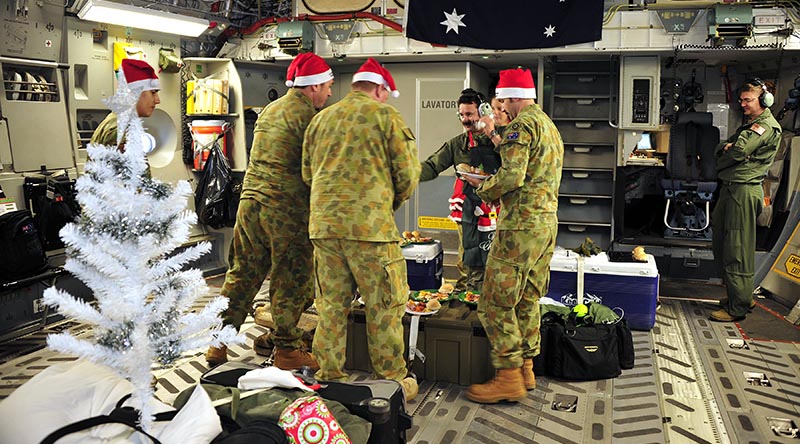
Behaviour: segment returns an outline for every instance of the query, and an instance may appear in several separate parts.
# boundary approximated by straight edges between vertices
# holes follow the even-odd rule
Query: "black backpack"
[[[40,233],[29,211],[25,209],[10,212],[0,215],[0,266],[0,281],[6,282],[35,275],[48,268],[48,260]]]
[[[66,174],[55,174],[46,173],[35,177],[31,176],[25,178],[23,189],[25,198],[39,228],[46,251],[65,247],[58,233],[67,223],[74,222],[79,213],[80,209],[75,197],[75,180],[71,180]]]

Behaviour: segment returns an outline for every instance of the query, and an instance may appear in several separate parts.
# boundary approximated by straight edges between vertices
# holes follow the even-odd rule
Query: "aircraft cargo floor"
[[[648,332],[634,331],[636,366],[614,379],[589,382],[562,381],[544,377],[538,378],[537,387],[520,403],[480,405],[468,401],[464,395],[465,387],[456,384],[421,381],[419,397],[407,406],[415,422],[407,436],[409,443],[621,443],[798,443],[797,428],[800,423],[800,330],[780,318],[781,307],[762,299],[747,319],[739,323],[712,323],[706,317],[716,307],[708,302],[663,296],[670,285],[664,285],[654,328]],[[31,344],[26,351],[18,348],[0,366],[0,400],[47,366],[75,358],[54,353],[42,346],[45,334],[67,328],[80,335],[90,334],[87,328],[71,321],[63,321],[47,327],[44,331],[11,341]],[[202,352],[181,361],[177,368],[155,372],[158,379],[156,395],[169,404],[179,392],[195,383],[207,367]],[[254,338],[267,330],[250,322],[243,327],[248,344],[229,348],[229,358],[260,363],[264,359],[254,354],[250,347]],[[694,297],[705,297],[696,285],[692,285]],[[352,379],[364,379],[368,374],[355,372]],[[0,351],[7,348],[12,344],[0,344]],[[719,296],[709,293],[709,300]]]

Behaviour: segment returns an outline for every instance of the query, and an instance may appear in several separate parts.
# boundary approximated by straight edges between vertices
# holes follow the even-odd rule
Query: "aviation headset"
[[[759,97],[759,102],[762,107],[768,108],[774,104],[774,95],[769,91],[767,86],[763,80],[757,77],[755,77],[746,83],[755,87],[761,87],[762,91]]]
[[[471,88],[468,88],[461,91],[457,104],[468,104],[475,103],[478,109],[478,113],[479,117],[483,116],[481,109],[481,105],[487,102],[486,97],[482,93],[475,90]],[[459,111],[457,111],[457,117],[461,122],[461,116]]]

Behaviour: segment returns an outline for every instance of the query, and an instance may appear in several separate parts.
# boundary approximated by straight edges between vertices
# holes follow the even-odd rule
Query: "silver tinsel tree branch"
[[[188,238],[191,225],[196,222],[196,214],[186,209],[186,202],[192,192],[186,180],[170,185],[145,176],[147,164],[143,148],[144,129],[135,109],[140,91],[131,91],[121,74],[117,93],[106,102],[118,118],[118,143],[124,135],[126,141],[124,153],[115,147],[91,144],[87,149],[90,160],[86,163],[85,174],[76,181],[77,197],[82,209],[80,218],[59,232],[67,247],[66,269],[85,283],[93,292],[96,302],[94,306],[61,290],[50,288],[44,294],[45,303],[58,309],[63,315],[94,325],[92,341],[77,339],[66,332],[48,336],[48,345],[55,350],[76,355],[110,367],[135,385],[134,401],[141,414],[141,424],[147,431],[152,422],[151,400],[153,396],[151,368],[171,365],[186,352],[204,347],[243,342],[231,326],[222,327],[220,314],[227,306],[227,298],[216,297],[197,313],[190,312],[194,303],[209,291],[200,271],[195,269],[182,271],[183,266],[207,253],[212,247],[206,242],[175,252]]]

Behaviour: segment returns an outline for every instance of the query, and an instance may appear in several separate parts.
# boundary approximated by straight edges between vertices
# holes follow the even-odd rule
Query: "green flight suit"
[[[712,215],[712,239],[715,261],[726,287],[728,303],[724,308],[732,317],[746,316],[753,295],[754,283],[756,236],[756,220],[763,207],[763,194],[762,181],[773,161],[781,141],[781,127],[768,108],[762,114],[739,127],[735,133],[716,147],[717,175],[720,185],[718,200]],[[723,149],[728,142],[733,144],[727,151]]]
[[[321,366],[316,375],[321,380],[341,380],[347,377],[344,367],[346,357],[347,325],[354,291],[357,287],[365,304],[369,355],[377,377],[402,381],[406,376],[402,319],[408,295],[406,264],[400,249],[398,231],[393,214],[412,194],[418,183],[420,169],[414,137],[395,108],[377,101],[360,91],[352,91],[339,102],[320,112],[309,125],[303,145],[302,178],[311,187],[309,232],[314,248],[315,267],[319,293],[316,301],[319,319],[313,343],[314,354]]]
[[[555,245],[558,225],[558,193],[562,172],[564,145],[556,126],[537,104],[522,109],[518,116],[505,128],[500,145],[495,149],[501,156],[502,164],[497,174],[486,180],[477,188],[477,194],[486,202],[500,200],[502,210],[499,214],[497,232],[489,252],[482,295],[478,305],[478,315],[485,330],[491,346],[491,360],[495,368],[521,368],[524,360],[538,355],[540,350],[540,318],[539,299],[548,292],[550,263]]]
[[[272,316],[276,328],[271,338],[278,347],[297,349],[302,347],[302,330],[296,327],[301,315],[314,300],[313,249],[308,236],[309,191],[300,174],[303,136],[306,128],[316,112],[310,99],[298,89],[290,89],[287,94],[264,108],[256,121],[248,168],[246,172],[229,255],[229,267],[221,293],[230,299],[229,308],[224,312],[223,322],[239,328],[252,307],[252,301],[269,273],[270,279],[270,299]]]
[[[420,182],[430,181],[436,178],[444,171],[461,163],[470,164],[470,146],[469,133],[465,132],[445,142],[440,148],[421,163],[421,169]],[[458,255],[457,268],[459,272],[459,277],[455,287],[456,291],[481,291],[485,267],[469,267],[463,263],[464,249],[463,228],[459,222],[458,227]],[[474,145],[485,145],[492,146],[491,139],[481,133],[473,134]],[[502,131],[502,127],[498,127],[497,131]],[[460,180],[456,176],[455,180]]]

